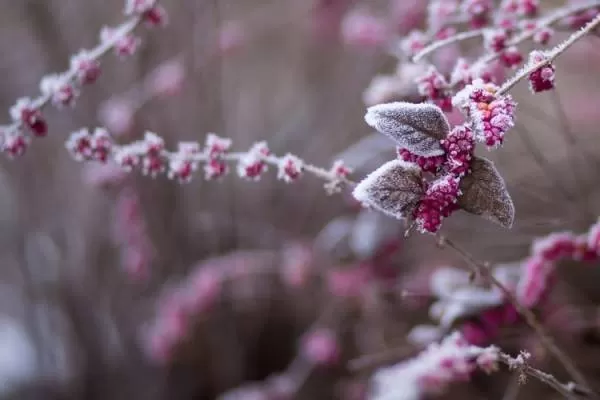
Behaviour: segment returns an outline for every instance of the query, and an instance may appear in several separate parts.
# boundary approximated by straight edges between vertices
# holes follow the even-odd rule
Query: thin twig
[[[543,346],[561,362],[569,374],[582,386],[591,389],[591,386],[581,371],[576,366],[569,356],[560,349],[546,331],[532,311],[521,305],[513,293],[502,284],[491,272],[490,268],[484,263],[479,262],[469,253],[461,247],[446,237],[438,235],[440,245],[445,246],[453,250],[465,260],[474,273],[478,273],[501,291],[507,300],[511,303],[526,322],[538,335]]]
[[[479,30],[474,30],[462,32],[442,40],[438,40],[434,42],[420,51],[414,56],[412,60],[414,63],[418,62],[426,56],[435,51],[441,48],[451,44],[466,40],[473,38],[476,38],[483,35],[485,31],[484,29],[477,29]]]
[[[520,372],[535,378],[545,384],[553,388],[564,396],[569,399],[577,399],[581,397],[588,397],[589,392],[580,388],[571,382],[566,384],[561,382],[551,374],[542,371],[531,366],[525,362],[519,361],[509,355],[504,353],[499,353],[499,360],[511,369],[516,369]]]
[[[505,94],[516,85],[519,81],[528,76],[533,72],[549,64],[580,39],[600,25],[600,13],[584,27],[570,36],[567,40],[557,46],[552,50],[546,53],[545,59],[532,65],[527,66],[520,71],[512,78],[503,84],[496,94],[499,96]]]

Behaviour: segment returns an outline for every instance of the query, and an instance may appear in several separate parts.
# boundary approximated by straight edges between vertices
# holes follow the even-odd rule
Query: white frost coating
[[[416,176],[420,181],[420,169],[414,164],[399,160],[394,160],[388,162],[372,172],[353,189],[353,197],[367,207],[372,207],[386,214],[399,219],[407,217],[401,210],[388,207],[387,201],[391,203],[393,199],[388,196],[384,200],[379,196],[381,189],[390,190],[395,188],[383,187],[384,184],[397,184],[396,189],[400,190],[403,189],[402,184],[408,188],[412,185],[417,190]],[[412,194],[405,190],[400,201],[395,202],[397,207],[402,207],[412,200],[416,202],[422,193],[422,188],[418,188],[420,192]],[[402,200],[406,204],[401,204]]]
[[[497,360],[498,356],[498,349],[492,346],[485,348],[467,345],[460,333],[452,333],[439,343],[433,343],[416,357],[402,362],[393,366],[380,369],[376,371],[373,377],[373,390],[369,397],[372,400],[418,400],[429,394],[436,394],[444,391],[447,386],[471,371],[473,366],[486,367],[479,363],[479,356],[484,357],[482,361]]]
[[[469,284],[469,273],[466,271],[451,267],[443,267],[435,270],[431,276],[430,281],[430,289],[433,294],[440,298],[444,298],[451,297],[457,288]]]
[[[381,133],[386,135],[396,142],[399,146],[408,150],[414,154],[429,157],[445,154],[439,142],[451,131],[448,121],[441,109],[433,104],[400,102],[392,102],[372,106],[368,108],[364,118],[366,123]]]
[[[432,325],[417,325],[411,329],[407,336],[407,340],[414,345],[425,346],[430,344],[441,339],[444,332],[438,326]]]
[[[2,318],[0,321],[0,393],[4,393],[10,390],[19,384],[33,378],[36,373],[36,357],[34,348],[30,339],[22,326],[12,319]]]

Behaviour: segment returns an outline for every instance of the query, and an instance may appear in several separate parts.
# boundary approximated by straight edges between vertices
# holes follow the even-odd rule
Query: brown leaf
[[[362,181],[357,185],[353,192],[354,197],[366,205],[374,208],[396,218],[401,219],[411,215],[424,192],[422,184],[421,173],[420,169],[415,164],[409,163],[399,160],[394,160],[386,163],[370,174]]]
[[[417,155],[430,157],[445,153],[438,141],[446,137],[450,129],[448,121],[440,108],[432,104],[422,103],[392,102],[369,107],[365,116],[365,121],[372,127],[394,140],[400,147],[404,148]]]
[[[490,160],[483,158],[475,157],[471,163],[471,173],[465,176],[462,180],[460,186],[462,194],[458,199],[458,205],[464,210],[468,212],[482,217],[497,223],[507,228],[511,227],[513,223],[515,211],[512,200],[506,188],[505,183],[493,164]]]

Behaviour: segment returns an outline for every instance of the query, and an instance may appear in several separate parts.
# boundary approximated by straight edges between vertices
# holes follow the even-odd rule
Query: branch
[[[591,386],[582,373],[576,366],[569,356],[560,349],[546,331],[533,312],[527,308],[520,304],[513,293],[504,286],[491,272],[488,265],[475,260],[472,255],[452,241],[438,234],[439,244],[442,246],[446,246],[454,251],[464,259],[474,272],[480,275],[490,283],[497,287],[525,320],[528,325],[535,331],[545,349],[555,356],[564,366],[568,373],[581,385],[587,388],[591,388]]]

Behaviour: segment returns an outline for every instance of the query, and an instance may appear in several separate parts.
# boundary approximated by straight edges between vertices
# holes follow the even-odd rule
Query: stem
[[[584,27],[570,36],[567,40],[557,46],[552,50],[546,53],[546,59],[537,63],[524,68],[500,88],[497,93],[498,96],[505,94],[521,80],[533,72],[549,64],[570,47],[577,41],[600,25],[600,13]]]
[[[507,43],[507,47],[517,46],[527,40],[532,39],[539,30],[545,28],[549,27],[563,19],[577,13],[585,11],[596,7],[600,7],[600,1],[596,0],[567,7],[560,9],[544,18],[541,19],[536,29],[522,32]],[[485,65],[499,58],[502,53],[493,53],[482,56],[479,60],[474,62],[474,65]]]
[[[521,305],[513,293],[494,277],[487,265],[474,259],[472,255],[452,241],[442,236],[438,236],[440,244],[453,250],[464,259],[474,272],[479,274],[490,283],[497,287],[525,320],[528,325],[534,330],[539,337],[542,344],[546,350],[553,354],[555,358],[561,362],[569,374],[582,386],[587,388],[591,388],[591,386],[582,373],[571,359],[556,344],[531,310]]]
[[[134,31],[139,26],[142,21],[141,16],[134,16],[122,23],[117,29],[117,30],[111,39],[100,43],[96,47],[89,51],[91,57],[96,60],[101,58],[114,48],[115,44],[121,39]],[[40,111],[51,102],[52,94],[40,94],[32,103],[34,109]],[[5,127],[4,134],[19,131],[23,126],[23,121],[18,120]],[[76,79],[77,73],[76,69],[70,68],[66,73],[66,78],[69,83],[73,83]]]
[[[414,63],[418,62],[426,56],[435,51],[445,46],[462,41],[481,36],[483,37],[484,29],[479,29],[471,31],[461,32],[455,35],[449,37],[445,39],[436,41],[431,44],[423,49],[414,56],[412,60]]]
[[[515,359],[507,354],[503,353],[499,353],[499,360],[511,369],[519,369],[519,371],[535,378],[553,388],[564,396],[569,399],[576,399],[582,396],[587,398],[590,393],[576,386],[572,382],[565,384],[561,382],[551,374],[542,371],[531,366],[526,363],[523,363],[518,366],[515,366]]]

